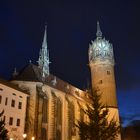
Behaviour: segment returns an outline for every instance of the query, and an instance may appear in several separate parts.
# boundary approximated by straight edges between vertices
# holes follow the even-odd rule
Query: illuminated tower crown
[[[92,83],[92,87],[98,87],[102,94],[102,99],[103,103],[109,106],[117,107],[116,94],[116,87],[114,73],[114,62],[113,47],[111,43],[108,43],[110,42],[104,39],[106,38],[102,38],[102,33],[100,27],[99,22],[97,22],[97,29],[96,38],[93,42],[92,40],[91,43],[89,46],[89,64],[91,69]]]
[[[89,63],[91,71],[91,73],[92,87],[95,88],[99,89],[101,96],[101,103],[105,105],[106,105],[109,110],[109,115],[108,120],[110,121],[113,117],[119,124],[119,116],[117,104],[116,93],[116,87],[114,71],[114,62],[113,47],[111,43],[108,43],[110,42],[104,39],[106,38],[102,38],[102,33],[100,27],[99,22],[97,22],[97,29],[96,38],[93,42],[92,40],[91,43],[89,46]],[[117,140],[121,140],[120,136],[119,134]]]
[[[113,47],[111,43],[108,43],[110,42],[104,39],[106,38],[102,38],[102,33],[100,27],[99,22],[97,22],[97,31],[96,36],[97,36],[95,40],[93,41],[91,41],[91,43],[89,47],[89,62],[91,63],[98,64],[103,63],[101,64],[105,63],[106,65],[106,63],[114,65],[114,58],[113,51]]]

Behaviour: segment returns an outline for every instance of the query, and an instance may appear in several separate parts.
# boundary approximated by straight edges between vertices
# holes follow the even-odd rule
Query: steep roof
[[[23,90],[16,85],[6,80],[0,78],[0,84],[2,84],[9,87],[19,91],[21,92],[25,92],[23,93],[27,94],[29,93],[25,90]]]
[[[30,63],[24,67],[19,73],[18,75],[11,79],[12,80],[26,81],[37,82],[41,82],[50,86],[66,93],[69,93],[73,95],[78,97],[79,96],[83,97],[84,99],[87,94],[83,91],[62,80],[55,76],[51,74],[50,75],[45,77],[45,79],[42,79],[41,71],[39,67],[38,66],[31,63]]]

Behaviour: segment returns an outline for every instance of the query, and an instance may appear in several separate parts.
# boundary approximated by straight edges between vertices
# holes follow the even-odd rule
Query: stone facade
[[[24,134],[25,125],[26,111],[26,106],[28,94],[22,91],[18,88],[10,83],[6,81],[0,80],[0,113],[3,109],[4,111],[4,115],[6,127],[8,131],[9,138],[15,138],[15,140],[21,140],[23,139],[22,135]]]
[[[14,84],[19,88],[23,90],[28,91],[29,95],[27,102],[26,120],[24,133],[28,134],[26,140],[30,140],[33,136],[37,140],[79,140],[78,129],[74,126],[78,119],[79,120],[89,121],[87,116],[82,112],[81,107],[85,108],[86,104],[90,102],[89,97],[87,93],[73,86],[53,75],[49,74],[49,55],[47,47],[47,33],[45,27],[45,32],[41,51],[39,57],[38,66],[31,63],[24,67],[18,74],[14,75],[12,82]],[[102,33],[100,29],[99,22],[97,25],[97,34],[96,32],[97,37],[91,44],[89,48],[89,64],[91,72],[92,87],[98,87],[102,94],[101,99],[104,104],[106,104],[110,111],[109,120],[113,117],[119,122],[119,116],[117,104],[116,93],[116,88],[114,72],[114,57],[112,44],[102,38]]]
[[[84,92],[81,90],[72,86],[72,85],[67,84],[66,88],[67,92],[62,91],[54,87],[49,86],[40,82],[19,81],[13,81],[11,82],[17,85],[21,88],[30,90],[29,91],[30,95],[27,107],[28,110],[26,126],[25,132],[27,135],[27,139],[32,139],[30,138],[34,136],[37,140],[41,139],[42,140],[77,140],[79,139],[77,127],[76,129],[75,125],[76,121],[80,119],[81,117],[81,112],[80,108],[83,106],[84,107],[88,100],[89,100]],[[83,116],[83,118],[86,122],[88,118],[85,116]],[[63,84],[62,80],[61,82],[61,86]]]

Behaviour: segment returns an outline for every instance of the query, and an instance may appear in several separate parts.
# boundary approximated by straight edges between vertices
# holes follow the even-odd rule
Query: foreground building
[[[28,94],[22,91],[21,89],[14,85],[4,80],[0,79],[0,112],[4,110],[4,116],[6,128],[8,131],[9,138],[15,138],[21,140],[23,139],[23,137],[25,126],[26,110],[26,106]]]
[[[30,63],[26,66],[17,74],[15,74],[13,79],[14,80],[10,81],[20,88],[26,90],[30,94],[27,104],[27,111],[25,132],[27,135],[27,140],[30,140],[33,136],[38,140],[77,140],[79,139],[77,127],[76,129],[75,125],[76,121],[80,119],[85,121],[89,121],[87,116],[83,112],[80,107],[84,107],[88,102],[89,104],[90,99],[87,93],[67,83],[55,76],[50,74],[49,69],[49,55],[47,47],[47,43],[46,38],[47,38],[46,27],[45,28],[45,32],[43,41],[42,48],[39,56],[38,65],[33,65],[35,64]],[[110,118],[114,117],[119,123],[119,117],[117,104],[116,93],[116,87],[114,75],[114,62],[113,47],[109,42],[102,38],[102,33],[100,29],[99,22],[97,25],[97,31],[96,35],[97,37],[91,44],[89,48],[89,63],[91,71],[92,87],[98,87],[102,93],[102,102],[107,105],[110,111]]]

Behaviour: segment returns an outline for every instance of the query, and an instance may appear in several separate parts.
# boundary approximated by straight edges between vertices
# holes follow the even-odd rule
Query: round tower
[[[97,22],[97,29],[96,38],[93,42],[92,40],[91,43],[89,47],[89,63],[91,71],[91,75],[92,85],[93,88],[98,88],[101,94],[101,100],[103,104],[108,106],[109,107],[117,107],[116,92],[116,86],[114,72],[114,60],[113,47],[111,43],[108,43],[110,42],[104,39],[106,38],[102,38],[102,33],[99,24],[99,22]]]
[[[113,47],[111,43],[104,38],[102,38],[102,33],[100,27],[99,22],[97,22],[97,29],[96,38],[93,42],[92,40],[91,43],[89,46],[89,64],[91,71],[91,75],[92,87],[96,89],[96,88],[99,89],[99,93],[101,94],[101,103],[102,103],[107,106],[107,107],[109,110],[109,114],[108,118],[109,122],[113,117],[119,124],[119,114],[117,104],[116,91],[116,87],[114,71],[114,60]],[[119,134],[117,140],[121,140],[121,138]]]

